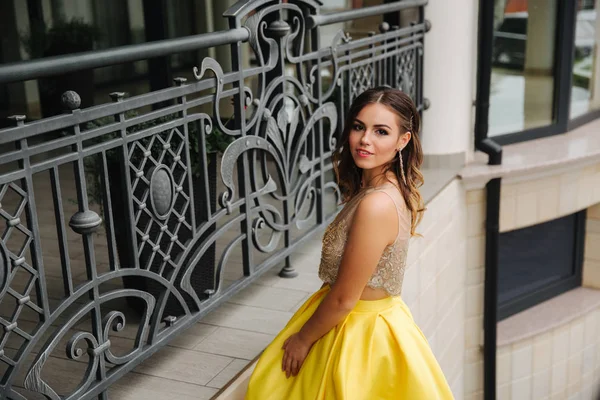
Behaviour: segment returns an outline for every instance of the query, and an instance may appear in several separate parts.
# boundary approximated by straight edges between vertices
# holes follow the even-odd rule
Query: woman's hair
[[[422,198],[418,189],[423,183],[423,176],[419,169],[423,161],[423,154],[418,134],[420,129],[420,116],[412,99],[400,90],[387,87],[378,87],[364,91],[353,101],[346,118],[341,140],[333,155],[333,165],[336,177],[345,202],[354,196],[360,191],[362,170],[355,164],[349,146],[349,136],[357,116],[364,107],[369,104],[378,103],[386,106],[400,118],[400,135],[411,131],[411,139],[401,152],[403,160],[400,160],[398,154],[383,168],[384,175],[392,170],[398,181],[400,190],[411,213],[411,235],[415,235],[415,229],[422,218],[425,209]],[[406,183],[402,177],[400,161],[403,165]]]

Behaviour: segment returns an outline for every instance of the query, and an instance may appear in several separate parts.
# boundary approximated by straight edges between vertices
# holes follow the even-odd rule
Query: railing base
[[[298,273],[291,265],[289,258],[286,258],[284,268],[279,272],[279,276],[283,278],[294,278],[298,276]]]

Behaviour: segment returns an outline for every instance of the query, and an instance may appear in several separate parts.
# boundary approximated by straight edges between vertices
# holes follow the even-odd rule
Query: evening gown
[[[408,308],[400,297],[410,236],[411,217],[400,192],[392,183],[362,190],[348,202],[324,232],[319,275],[325,284],[302,305],[283,329],[261,355],[249,381],[246,400],[390,400],[406,399],[417,400],[453,399],[453,395],[424,335],[415,323]],[[383,299],[370,301],[360,300],[343,321],[314,343],[297,376],[287,378],[282,370],[283,343],[291,335],[298,332],[315,311],[330,289],[335,280],[354,212],[361,199],[375,191],[382,191],[389,195],[395,203],[400,223],[399,233],[394,243],[386,247],[368,286],[375,288],[384,288],[390,296]]]

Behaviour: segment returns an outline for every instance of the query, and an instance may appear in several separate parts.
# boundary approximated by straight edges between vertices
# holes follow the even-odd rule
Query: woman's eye
[[[386,135],[388,134],[387,131],[386,131],[383,129],[379,129],[378,131],[377,129],[377,133],[381,135]]]
[[[362,125],[358,124],[354,124],[353,126],[353,130],[359,131],[362,130]]]

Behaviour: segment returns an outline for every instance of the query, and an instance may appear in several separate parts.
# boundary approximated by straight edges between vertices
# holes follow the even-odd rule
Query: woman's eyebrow
[[[392,128],[384,124],[377,124],[373,126],[376,127],[385,127],[389,129],[390,129]],[[358,119],[355,119],[355,122],[357,122],[361,124],[362,125],[366,125],[363,122]]]

